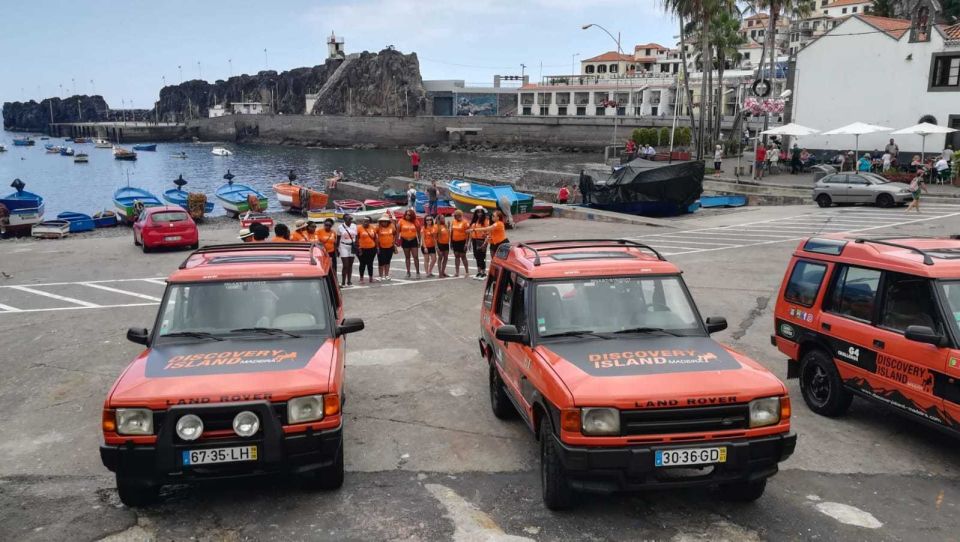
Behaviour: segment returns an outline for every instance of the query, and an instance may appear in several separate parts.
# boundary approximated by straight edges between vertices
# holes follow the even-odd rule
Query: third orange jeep
[[[503,419],[518,413],[540,440],[542,491],[545,505],[553,510],[570,507],[576,490],[616,491],[654,487],[719,486],[725,498],[751,501],[761,497],[767,480],[793,451],[797,437],[790,430],[790,402],[784,384],[758,363],[710,339],[710,333],[727,328],[725,318],[701,318],[678,269],[650,247],[627,240],[536,241],[501,247],[493,259],[482,302],[480,352],[489,363],[490,396],[494,414]]]

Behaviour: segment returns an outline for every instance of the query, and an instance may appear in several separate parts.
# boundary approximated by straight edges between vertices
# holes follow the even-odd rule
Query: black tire
[[[567,510],[573,506],[575,494],[569,483],[557,450],[557,446],[549,417],[546,413],[539,427],[542,495],[544,505],[549,509],[555,511]]]
[[[833,202],[831,197],[827,194],[821,194],[817,196],[816,201],[817,205],[822,208],[827,208],[831,206]]]
[[[116,478],[116,484],[119,497],[122,503],[128,507],[138,507],[147,506],[158,501],[159,497],[160,485],[141,480],[131,480],[117,473]]]
[[[145,243],[141,242],[141,244],[142,252],[146,254],[146,253],[150,252],[151,249],[147,247],[147,246]]]
[[[491,408],[496,418],[503,420],[508,420],[516,418],[517,412],[509,398],[503,382],[492,359],[489,364],[489,385]]]
[[[330,491],[338,489],[342,487],[344,480],[344,459],[343,440],[341,436],[341,441],[338,450],[336,460],[332,465],[319,469],[308,475],[304,481],[304,485],[309,488],[317,490]]]
[[[758,480],[720,485],[720,495],[723,500],[734,502],[742,502],[746,503],[753,502],[760,498],[764,493],[767,479]]]
[[[844,386],[834,363],[830,356],[822,350],[816,349],[804,355],[801,361],[800,370],[800,387],[803,398],[808,407],[817,414],[829,417],[835,417],[843,415],[850,408],[853,396]]]
[[[895,203],[893,197],[889,194],[884,193],[877,196],[876,203],[879,207],[885,208],[889,208],[894,207]]]

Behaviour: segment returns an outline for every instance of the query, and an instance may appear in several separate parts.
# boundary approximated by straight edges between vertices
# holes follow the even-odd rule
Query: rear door
[[[849,174],[847,177],[847,193],[851,202],[860,203],[873,203],[875,199],[874,193],[870,188],[871,186],[869,182],[864,176],[856,174]]]
[[[834,202],[849,202],[850,200],[848,191],[849,187],[846,174],[835,174],[825,177],[824,180],[828,193]]]
[[[877,315],[877,300],[882,271],[840,263],[834,267],[829,290],[823,301],[823,311],[820,319],[819,330],[831,345],[832,353],[841,377],[848,386],[863,389],[873,386],[872,382],[876,368],[876,352],[873,342],[876,328],[872,325]]]
[[[530,413],[529,395],[530,387],[527,374],[530,369],[533,353],[529,346],[514,342],[506,343],[497,343],[499,350],[496,360],[508,389],[513,397],[522,407],[524,415],[528,417]],[[527,318],[527,296],[529,281],[505,268],[501,273],[500,285],[497,294],[493,319],[497,325],[514,325],[519,331],[530,333]]]

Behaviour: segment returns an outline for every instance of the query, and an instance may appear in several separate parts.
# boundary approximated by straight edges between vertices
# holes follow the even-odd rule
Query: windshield
[[[158,212],[152,214],[152,220],[155,222],[171,222],[182,221],[187,219],[186,213],[177,211],[173,211],[169,212]]]
[[[671,334],[701,336],[705,334],[691,300],[678,277],[624,277],[541,283],[537,285],[536,294],[537,331],[540,337],[575,331],[589,331],[593,333],[640,332],[655,332],[659,329]]]
[[[327,334],[331,328],[328,310],[329,304],[326,286],[321,279],[308,280],[248,281],[179,284],[171,285],[159,312],[160,316],[158,336],[210,334],[216,337],[255,333],[250,328],[260,328],[290,332]],[[270,336],[289,336],[275,333]]]
[[[945,310],[949,320],[948,325],[952,330],[955,337],[960,337],[960,280],[944,281],[940,283],[942,288],[944,304],[946,305]]]

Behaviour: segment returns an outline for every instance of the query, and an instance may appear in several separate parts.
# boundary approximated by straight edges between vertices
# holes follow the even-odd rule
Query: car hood
[[[237,339],[214,342],[187,342],[161,345],[144,351],[130,365],[116,383],[108,400],[111,406],[141,406],[160,409],[171,405],[258,400],[282,401],[296,396],[323,393],[329,390],[334,361],[335,340],[320,336],[297,338],[274,338],[270,340]]]
[[[615,406],[621,408],[632,408],[740,403],[762,396],[781,395],[787,391],[779,379],[755,361],[707,337],[636,338],[580,340],[537,346],[538,353],[551,364],[570,392],[577,406]]]

